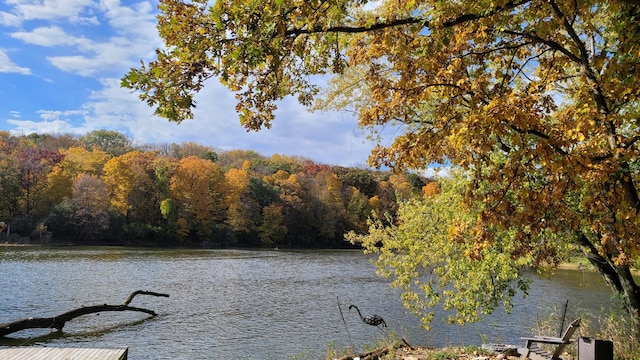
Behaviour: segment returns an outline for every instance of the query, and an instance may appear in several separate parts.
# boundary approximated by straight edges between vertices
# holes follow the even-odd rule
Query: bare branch
[[[27,329],[44,328],[56,329],[60,331],[65,326],[66,322],[78,317],[88,314],[111,311],[131,311],[145,313],[153,317],[158,314],[151,310],[143,308],[128,306],[135,296],[140,294],[163,297],[169,297],[169,295],[147,291],[138,290],[130,294],[124,303],[120,305],[110,305],[106,304],[83,307],[66,312],[54,317],[44,318],[34,318],[32,317],[7,323],[0,324],[0,337]]]

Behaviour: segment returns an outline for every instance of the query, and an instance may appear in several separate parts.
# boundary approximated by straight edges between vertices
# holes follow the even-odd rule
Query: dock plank
[[[94,348],[64,348],[42,347],[15,347],[13,348],[0,349],[0,360],[127,360],[128,356],[128,348],[113,348],[109,349],[103,348],[98,349]]]

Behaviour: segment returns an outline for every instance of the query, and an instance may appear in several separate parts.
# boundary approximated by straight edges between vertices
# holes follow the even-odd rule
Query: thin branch
[[[548,135],[540,131],[533,129],[521,129],[514,125],[510,125],[510,128],[520,134],[529,135],[533,135],[549,141],[552,138]],[[549,142],[549,146],[551,146],[555,151],[561,155],[565,156],[568,155],[568,152],[561,148],[552,144]]]
[[[148,291],[138,290],[130,294],[128,298],[125,300],[124,305],[129,305],[130,303],[136,295],[147,295],[159,297],[169,297],[169,295],[167,294],[160,293]]]
[[[545,39],[534,33],[525,33],[506,29],[502,32],[509,35],[524,37],[531,40],[536,43],[541,43],[549,47],[562,53],[566,56],[571,60],[582,65],[580,57],[577,56],[557,42],[551,40]]]
[[[581,65],[588,67],[588,52],[584,44],[575,30],[572,25],[554,0],[549,1],[549,2],[554,12],[562,21],[565,29],[569,35],[576,45],[580,53]]]

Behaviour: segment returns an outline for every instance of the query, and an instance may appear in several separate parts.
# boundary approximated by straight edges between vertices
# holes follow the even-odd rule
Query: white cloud
[[[102,1],[100,7],[104,12],[104,16],[108,19],[110,26],[121,35],[135,35],[144,39],[148,39],[158,38],[155,26],[157,21],[155,7],[148,2],[141,2],[128,7],[121,6],[118,0]],[[156,42],[145,45],[149,46],[153,46],[160,43],[159,38]]]
[[[4,50],[0,49],[0,73],[16,73],[20,74],[27,75],[31,74],[31,70],[25,67],[21,67],[12,62],[7,54]]]
[[[135,38],[114,37],[105,42],[92,42],[77,38],[72,42],[78,45],[77,50],[86,54],[84,55],[74,55],[52,56],[46,58],[56,67],[66,72],[73,73],[84,76],[91,76],[105,71],[116,72],[122,74],[133,65],[139,62],[141,56],[140,51],[148,48],[150,53],[152,50],[149,45],[155,43],[147,39]]]
[[[449,177],[453,168],[452,167],[451,165],[443,165],[439,166],[431,166],[421,172],[422,175],[429,178],[444,178]]]
[[[62,118],[69,118],[75,116],[83,116],[86,114],[84,111],[76,110],[63,111],[57,110],[40,110],[39,113],[41,118],[46,122],[54,121],[58,121]]]
[[[63,18],[72,23],[91,24],[97,24],[98,22],[95,16],[91,16],[91,14],[84,14],[86,10],[96,5],[93,0],[6,0],[5,4],[12,7],[11,17],[13,26],[19,21],[22,22],[29,20],[51,20]]]
[[[76,38],[67,34],[64,30],[57,26],[51,26],[49,27],[39,27],[29,32],[23,31],[11,33],[11,37],[21,40],[26,43],[47,47],[59,46],[62,45],[66,46],[79,45],[84,45],[86,48],[90,42],[86,39]]]
[[[83,76],[92,76],[106,71],[122,73],[128,68],[137,64],[141,57],[152,54],[162,43],[155,29],[156,19],[155,7],[149,2],[142,2],[127,6],[122,6],[119,1],[104,1],[98,4],[88,0],[68,0],[20,1],[12,0],[8,3],[13,6],[14,12],[21,20],[65,18],[66,22],[10,33],[11,37],[29,44],[52,48],[56,49],[57,54],[45,57],[54,66],[63,71]],[[60,24],[67,25],[84,12],[92,14],[97,12],[108,20],[108,24],[102,24],[101,33],[113,35],[105,39],[89,38],[85,37],[85,32],[79,31],[77,27],[63,28]],[[87,35],[99,28],[92,27]],[[80,36],[75,36],[72,32],[78,32]],[[7,17],[12,14],[5,13]],[[97,25],[97,21],[91,23]]]
[[[21,22],[21,21],[20,17],[10,13],[2,11],[1,13],[0,11],[0,25],[7,26],[19,26]]]
[[[145,121],[152,118],[153,111],[146,104],[139,100],[137,94],[133,93],[129,90],[120,87],[120,80],[115,78],[106,78],[100,80],[102,88],[91,93],[89,100],[84,104],[84,110],[88,112],[85,118],[86,126],[92,128],[101,128],[124,129],[135,137],[137,141],[147,142],[148,138],[135,136],[136,133],[144,133],[147,126]]]
[[[11,119],[6,122],[15,126],[11,131],[11,133],[22,135],[26,135],[34,133],[44,134],[42,133],[59,134],[74,134],[78,135],[86,132],[86,129],[79,128],[75,126],[70,122],[61,119],[57,119],[49,121],[14,120]]]
[[[78,56],[68,56],[46,57],[51,63],[53,65],[61,70],[83,76],[89,76],[93,75],[96,70],[98,66],[93,60],[84,56],[76,55]]]

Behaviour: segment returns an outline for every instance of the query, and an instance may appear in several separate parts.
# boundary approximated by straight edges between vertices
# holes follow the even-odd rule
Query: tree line
[[[428,179],[409,173],[399,174],[362,168],[334,166],[319,164],[308,159],[279,155],[265,156],[250,150],[217,151],[213,148],[194,143],[144,145],[136,146],[124,135],[115,131],[97,130],[82,136],[35,134],[16,136],[0,130],[0,220],[9,225],[6,231],[0,235],[0,241],[48,243],[181,246],[349,247],[342,237],[345,232],[366,230],[368,217],[374,213],[394,214],[400,201],[421,193]]]

